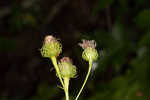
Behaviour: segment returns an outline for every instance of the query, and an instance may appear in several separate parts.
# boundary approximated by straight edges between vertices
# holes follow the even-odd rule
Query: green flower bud
[[[84,50],[82,54],[82,58],[87,61],[91,61],[90,60],[92,61],[96,61],[98,57],[98,53],[96,49],[95,50],[96,46],[96,42],[93,40],[83,40],[83,43],[79,43],[79,44]]]
[[[57,41],[56,38],[52,37],[54,36],[49,35],[45,37],[43,45],[40,51],[41,51],[41,55],[44,57],[50,57],[55,56],[55,57],[59,56],[59,55],[62,51],[62,47],[60,43],[60,42]]]
[[[59,63],[58,65],[60,70],[61,75],[64,79],[64,77],[73,78],[75,77],[77,73],[76,70],[76,66],[73,65],[69,57],[63,57]]]

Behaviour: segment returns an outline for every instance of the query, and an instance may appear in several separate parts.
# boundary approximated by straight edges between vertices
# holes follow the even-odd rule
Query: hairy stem
[[[66,97],[66,100],[69,100],[69,78],[68,77],[64,77],[64,87],[65,85],[64,89]]]
[[[57,64],[57,61],[55,56],[54,56],[52,57],[51,58],[51,59],[55,69],[61,83],[64,89],[64,83],[61,76],[59,68]]]
[[[92,61],[89,61],[89,67],[86,77],[82,86],[78,94],[75,99],[75,100],[79,100],[78,99],[86,83],[91,71],[92,65]]]

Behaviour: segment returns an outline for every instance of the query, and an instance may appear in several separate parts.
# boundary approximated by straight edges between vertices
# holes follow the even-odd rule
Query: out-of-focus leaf
[[[121,8],[119,9],[122,9],[124,11],[128,11],[129,7],[128,9],[128,0],[119,0],[120,6]]]
[[[123,32],[124,34],[124,29],[125,27],[119,23],[118,23],[114,24],[114,25],[112,29],[112,34],[111,34],[113,38],[113,39],[117,41],[117,43],[122,43],[124,39],[124,35]]]
[[[133,40],[136,40],[137,32],[136,34],[133,30],[132,32],[132,27],[126,26],[123,24],[119,22],[117,22],[113,25],[112,30],[111,36],[112,36],[115,41],[116,39],[116,44],[121,44],[121,45],[125,43],[126,44],[131,44],[136,41]]]
[[[99,84],[99,87],[104,87],[102,88],[106,87],[104,88],[106,89],[98,88],[100,90],[97,90],[96,94],[95,94],[88,99],[89,100],[141,100],[144,98],[139,95],[139,97],[137,93],[140,92],[141,88],[139,83],[135,81],[133,81],[129,80],[133,78],[130,77],[122,76],[121,77],[117,77],[112,80],[109,84],[104,84],[106,85]],[[145,98],[144,100],[146,100]]]
[[[150,94],[150,90],[149,86],[150,82],[149,78],[150,76],[150,66],[149,68],[150,62],[149,63],[150,56],[150,52],[146,51],[148,52],[143,52],[143,56],[141,55],[139,56],[131,62],[132,67],[133,65],[134,71],[131,73],[133,73],[133,77],[136,78],[136,79],[140,84],[142,88],[144,95],[145,98],[148,98],[150,97],[149,94]],[[146,100],[148,99],[144,99]]]
[[[91,37],[95,39],[98,45],[96,46],[103,46],[103,48],[108,48],[110,46],[115,44],[115,41],[109,33],[103,30],[96,30],[92,35]]]
[[[145,33],[144,35],[139,42],[139,45],[140,47],[145,46],[149,46],[150,44],[150,29],[147,33],[146,31],[146,35]]]
[[[147,86],[149,82],[150,83],[149,79],[150,73],[149,75],[150,69],[149,67],[150,63],[149,62],[150,56],[146,56],[142,59],[136,59],[132,61],[132,65],[134,68],[134,74],[137,76],[135,76],[140,82],[145,84],[146,85],[147,83]]]
[[[9,20],[10,28],[12,31],[21,30],[27,27],[29,27],[34,28],[38,26],[38,22],[37,17],[34,13],[34,11],[32,11],[33,9],[32,10],[28,9],[23,9],[22,7],[18,6],[17,6],[13,8],[12,11],[12,12],[11,16]]]
[[[136,5],[139,7],[143,7],[150,2],[148,1],[150,0],[136,0]]]
[[[93,96],[88,98],[88,100],[111,100],[111,96],[109,91],[105,91],[103,92],[95,92],[97,93]]]
[[[134,84],[126,87],[119,88],[114,94],[112,100],[136,100],[136,92],[138,91],[139,87],[139,85],[138,84]]]
[[[36,96],[34,96],[29,100],[50,100],[54,97],[55,97],[58,92],[58,87],[53,86],[55,87],[50,87],[49,85],[45,83],[41,83],[38,87],[37,92],[35,95]]]
[[[30,13],[19,13],[17,14],[12,16],[12,17],[10,21],[11,27],[17,29],[21,29],[25,27],[26,26],[34,27],[37,26],[37,21],[35,17],[36,16],[34,16]]]
[[[111,83],[111,87],[115,89],[119,89],[122,88],[127,87],[128,81],[129,80],[124,77],[117,77],[113,79]]]
[[[35,16],[34,17],[31,13],[27,13],[25,14],[24,14],[23,18],[24,24],[32,26],[36,26],[37,24],[37,20]]]
[[[141,10],[143,11],[139,12],[135,19],[135,22],[137,26],[143,29],[147,29],[150,28],[150,9],[144,9],[146,10]]]

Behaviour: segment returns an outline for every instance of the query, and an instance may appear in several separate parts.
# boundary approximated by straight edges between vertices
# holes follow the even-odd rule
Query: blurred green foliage
[[[105,56],[101,57],[98,63],[98,67],[95,73],[97,73],[95,75],[99,76],[99,72],[104,72],[107,68],[111,66],[113,68],[113,72],[112,74],[113,76],[111,81],[104,83],[103,82],[97,83],[97,86],[95,86],[95,93],[92,93],[92,94],[88,100],[149,100],[150,96],[150,85],[149,87],[150,81],[149,79],[150,75],[150,69],[149,64],[150,66],[149,58],[150,60],[149,43],[150,38],[149,35],[149,30],[137,41],[132,40],[135,38],[129,38],[130,34],[125,33],[125,32],[122,27],[121,28],[119,24],[113,28],[116,28],[111,30],[113,30],[111,33],[102,31],[97,31],[89,38],[93,39],[93,38],[97,41],[98,45],[98,49],[99,48],[103,47],[104,55]],[[123,74],[122,71],[126,71]]]
[[[137,17],[136,15],[135,19],[136,24],[139,28],[146,29],[150,28],[150,9],[145,9],[143,10],[137,14]]]
[[[30,8],[26,9],[21,7],[21,6],[17,6],[12,9],[11,17],[8,22],[10,26],[9,28],[13,31],[15,32],[15,31],[19,30],[23,30],[25,28],[34,28],[38,27],[38,22],[39,24],[38,20],[39,21],[37,16],[36,15],[36,10],[35,12],[32,8],[28,9]]]
[[[36,96],[31,97],[30,100],[50,100],[54,98],[55,98],[56,94],[57,96],[58,90],[59,88],[55,86],[50,86],[46,83],[42,83],[38,85],[37,91],[35,95]]]

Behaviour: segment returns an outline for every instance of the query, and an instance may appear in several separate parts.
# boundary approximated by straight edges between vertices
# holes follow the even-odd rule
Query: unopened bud
[[[72,63],[72,62],[69,57],[63,57],[59,63],[58,65],[60,70],[61,76],[63,77],[74,78],[75,77],[77,72],[76,73],[76,68]]]
[[[41,51],[41,55],[44,57],[50,57],[55,56],[55,57],[59,56],[59,55],[62,51],[62,47],[59,41],[57,41],[57,39],[50,35],[49,35],[45,37],[43,45],[40,51]]]
[[[82,58],[87,61],[91,61],[90,60],[92,61],[96,61],[98,57],[98,53],[96,49],[95,50],[96,46],[96,42],[93,40],[83,40],[83,43],[79,43],[79,44],[84,50],[82,54]]]

